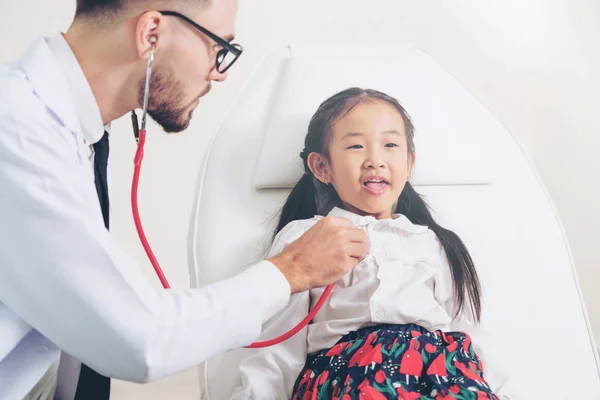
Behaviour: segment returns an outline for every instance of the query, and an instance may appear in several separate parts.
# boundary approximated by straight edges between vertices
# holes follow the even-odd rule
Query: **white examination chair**
[[[424,195],[442,225],[458,233],[471,251],[483,285],[483,327],[491,333],[522,399],[600,399],[600,381],[597,354],[566,238],[554,208],[536,172],[510,131],[482,102],[431,56],[420,49],[408,46],[356,47],[291,47],[272,52],[256,70],[221,126],[207,152],[199,177],[196,202],[190,229],[190,258],[192,286],[198,286],[228,278],[262,257],[272,232],[275,216],[291,188],[304,172],[299,156],[309,120],[321,102],[337,91],[353,86],[378,89],[399,99],[413,119],[416,129],[415,139],[417,155],[413,182],[418,192]],[[203,399],[226,400],[239,383],[238,366],[241,349],[210,359],[200,369]]]

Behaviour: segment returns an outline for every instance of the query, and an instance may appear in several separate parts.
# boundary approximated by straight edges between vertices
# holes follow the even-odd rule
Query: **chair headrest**
[[[254,182],[255,189],[285,189],[293,187],[304,172],[300,155],[310,119],[321,103],[330,96],[349,87],[359,87],[379,90],[398,99],[409,114],[415,126],[415,141],[417,157],[412,180],[413,185],[449,185],[490,184],[494,178],[495,161],[489,157],[493,150],[493,131],[504,128],[489,110],[432,57],[422,50],[408,46],[398,47],[371,47],[361,49],[354,46],[350,49],[341,48],[332,54],[330,46],[327,51],[314,47],[296,48],[287,60],[276,96],[276,101],[270,113],[268,127],[255,171]]]

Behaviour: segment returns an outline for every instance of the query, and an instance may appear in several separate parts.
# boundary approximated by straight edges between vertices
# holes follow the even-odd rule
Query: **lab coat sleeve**
[[[234,392],[231,399],[238,400],[245,400],[290,399],[296,378],[304,366],[307,354],[307,327],[305,327],[295,335],[286,341],[271,347],[259,349],[244,349],[244,354],[240,367],[241,380],[242,384]],[[259,340],[269,340],[284,334],[294,327],[308,315],[310,304],[310,291],[293,294],[287,306],[265,324]],[[294,241],[304,233],[310,221],[294,221],[286,226],[277,236],[270,251],[270,255],[275,255],[279,253],[290,243]]]
[[[519,400],[509,376],[506,374],[507,369],[499,356],[497,347],[494,342],[492,335],[478,324],[469,308],[470,307],[466,307],[461,314],[454,318],[445,331],[456,332],[462,332],[466,333],[470,336],[472,348],[482,362],[484,378],[489,385],[495,395],[501,400]],[[443,248],[439,245],[437,249],[439,252],[439,264],[440,272],[436,281],[435,288],[435,296],[437,300],[450,316],[453,316],[456,308],[450,266]]]
[[[219,353],[250,344],[259,336],[262,324],[288,303],[290,290],[288,282],[276,267],[267,261],[262,261],[235,277],[200,288],[185,290],[173,289],[156,291],[149,284],[134,261],[122,252],[104,227],[98,203],[90,202],[90,195],[94,195],[94,181],[82,173],[83,163],[77,157],[75,137],[62,126],[35,96],[10,96],[11,88],[4,87],[0,103],[0,301],[63,350],[104,375],[135,382],[152,381],[190,368]]]

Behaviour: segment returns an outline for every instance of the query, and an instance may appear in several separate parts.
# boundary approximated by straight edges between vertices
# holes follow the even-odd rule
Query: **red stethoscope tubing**
[[[131,199],[132,211],[137,232],[146,253],[164,289],[171,288],[157,260],[145,235],[139,214],[138,199],[138,191],[139,181],[144,153],[144,147],[146,140],[146,117],[148,108],[150,87],[150,81],[155,51],[156,36],[151,38],[152,47],[149,56],[145,84],[142,123],[140,128],[138,124],[137,115],[132,111],[132,123],[135,137],[138,143],[137,149],[134,160],[134,171],[131,194]],[[334,284],[329,284],[315,306],[303,320],[288,332],[271,340],[253,343],[247,348],[259,348],[272,346],[288,339],[297,333],[311,321],[322,306],[330,293]]]
[[[138,136],[137,119],[135,117],[134,122],[134,131],[138,140],[138,145],[134,160],[134,171],[131,195],[131,203],[134,220],[137,232],[144,249],[164,289],[171,288],[153,252],[144,232],[139,214],[138,201],[138,191],[139,181],[144,152],[144,147],[146,139],[146,129],[139,130],[139,139]],[[313,319],[320,309],[333,289],[334,284],[330,284],[326,288],[316,304],[305,318],[287,333],[273,339],[265,341],[253,343],[246,348],[262,348],[272,346],[280,343],[292,337],[305,327]]]

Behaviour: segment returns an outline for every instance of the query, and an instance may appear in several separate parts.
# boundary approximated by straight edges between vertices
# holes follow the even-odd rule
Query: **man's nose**
[[[210,81],[213,81],[222,82],[226,80],[228,76],[228,72],[227,71],[223,73],[219,72],[215,66],[211,71],[208,77]]]

